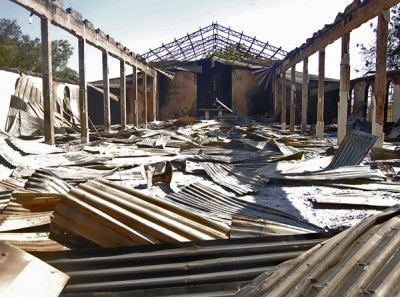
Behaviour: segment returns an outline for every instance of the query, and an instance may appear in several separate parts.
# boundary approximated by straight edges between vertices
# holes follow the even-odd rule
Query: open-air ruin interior
[[[79,12],[64,6],[63,0],[8,0],[41,18],[42,74],[0,66],[0,93],[4,108],[0,109],[0,296],[345,296],[397,296],[400,291],[400,197],[400,154],[398,148],[400,133],[400,70],[387,70],[387,50],[390,10],[400,2],[392,0],[355,0],[295,49],[286,50],[216,22],[180,37],[142,54],[135,53],[95,26]],[[350,39],[352,31],[377,17],[376,72],[350,80]],[[57,78],[52,75],[51,26],[57,26],[78,40],[79,82]],[[340,79],[325,77],[325,49],[338,39],[341,43]],[[102,80],[87,81],[87,47],[101,50]],[[109,77],[109,58],[117,59],[120,64],[119,77]],[[318,74],[309,73],[308,58],[318,54]],[[243,59],[235,59],[214,54],[228,49],[240,53]]]

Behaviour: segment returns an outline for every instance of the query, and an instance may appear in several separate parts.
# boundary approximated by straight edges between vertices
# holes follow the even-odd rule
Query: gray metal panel
[[[379,296],[394,296],[400,292],[400,284],[398,280],[398,274],[400,270],[400,208],[399,205],[361,221],[360,223],[342,232],[323,244],[318,245],[309,251],[283,266],[272,275],[265,274],[261,275],[236,295],[241,297],[260,296],[267,296],[271,295],[280,296],[359,296],[363,293]]]
[[[69,275],[71,278],[62,294],[66,296],[82,293],[78,296],[94,296],[96,292],[111,292],[115,294],[125,292],[131,296],[171,296],[183,294],[200,294],[197,296],[231,296],[238,290],[261,273],[273,270],[275,266],[298,255],[331,237],[330,233],[319,233],[282,236],[203,241],[117,248],[77,250],[49,253],[35,253],[35,255],[49,264]],[[224,293],[224,295],[218,295],[217,292]]]
[[[332,161],[328,166],[327,169],[337,168],[342,166],[346,166],[359,165],[362,161],[367,155],[377,140],[378,136],[355,130],[351,130],[347,132],[347,133]]]

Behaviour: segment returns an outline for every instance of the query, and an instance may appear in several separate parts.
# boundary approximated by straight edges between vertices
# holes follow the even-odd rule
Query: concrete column
[[[344,138],[346,134],[347,116],[347,107],[349,99],[350,83],[350,56],[349,51],[350,37],[350,33],[345,33],[342,38],[342,52],[340,74],[340,99],[338,121],[337,144],[340,145]]]
[[[104,106],[104,132],[106,133],[110,133],[111,129],[111,124],[110,103],[110,93],[109,78],[108,51],[107,53],[106,51],[102,53],[103,72],[103,76]]]
[[[301,130],[301,134],[305,134],[306,132],[307,126],[307,122],[308,92],[309,79],[308,74],[308,58],[303,59],[303,69],[302,90],[302,117]]]
[[[291,69],[291,88],[290,107],[290,131],[293,132],[294,132],[295,128],[295,119],[296,99],[296,91],[295,80],[296,66],[294,65]]]
[[[127,120],[126,113],[127,115],[126,108],[126,71],[125,62],[124,60],[120,60],[120,100],[121,120],[121,127],[123,130],[126,129]]]
[[[386,69],[387,65],[387,54],[388,32],[388,24],[390,20],[390,11],[389,10],[383,11],[378,15],[377,42],[376,69],[374,92],[376,103],[374,110],[374,115],[372,123],[372,134],[380,137],[379,139],[374,146],[382,147],[384,138],[383,128],[384,122],[384,114],[386,93],[387,73]]]
[[[52,62],[51,39],[51,20],[46,18],[41,18],[41,29],[42,51],[42,60],[43,88],[43,93],[44,121],[44,125],[45,143],[52,145],[56,144],[55,143],[54,134],[54,108],[52,86]]]
[[[281,76],[282,76],[282,90],[281,94],[282,102],[281,123],[281,128],[282,130],[286,130],[286,100],[286,71],[284,71]]]
[[[85,143],[89,142],[89,136],[88,113],[88,101],[87,92],[86,69],[86,39],[78,39],[79,64],[79,102],[80,112],[81,134],[81,143]]]
[[[318,86],[318,96],[317,113],[317,117],[316,136],[320,138],[324,137],[323,136],[324,130],[324,91],[325,69],[325,48],[323,48],[319,50],[319,65]]]

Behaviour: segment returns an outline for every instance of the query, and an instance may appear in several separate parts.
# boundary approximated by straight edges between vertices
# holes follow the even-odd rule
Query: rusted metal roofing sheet
[[[57,297],[63,289],[69,278],[69,276],[62,272],[50,266],[44,262],[29,254],[17,248],[0,241],[1,268],[0,271],[0,296],[21,296],[44,297]]]
[[[221,238],[226,238],[230,228],[225,224],[202,217],[166,200],[149,196],[130,188],[119,185],[102,178],[98,178],[70,190],[56,207],[51,219],[51,231],[50,238],[55,240],[66,246],[73,247],[87,247],[102,246],[106,247],[156,243],[161,242],[177,242],[203,239],[205,240]]]
[[[237,193],[241,195],[257,192],[265,186],[269,180],[268,178],[264,178],[259,176],[250,176],[247,172],[237,169],[231,167],[231,166],[225,164],[206,162],[204,162],[201,164],[209,176],[217,183],[232,190]]]
[[[257,278],[236,295],[241,297],[260,296],[365,296],[397,296],[400,291],[400,284],[398,280],[400,268],[400,205],[396,206],[363,220],[358,224],[340,233],[323,244],[319,244],[312,249],[286,264],[272,274],[264,273]]]
[[[327,169],[331,169],[346,166],[359,165],[362,161],[367,155],[377,140],[378,136],[355,130],[349,130],[346,135],[341,144],[332,161],[328,166]]]
[[[30,176],[25,184],[24,189],[31,190],[43,193],[49,193],[66,194],[72,187],[57,176],[51,172],[43,169],[38,169]]]
[[[71,278],[61,296],[96,296],[102,292],[121,296],[233,296],[242,287],[263,272],[272,270],[280,263],[302,254],[305,251],[331,237],[329,232],[283,236],[215,240],[114,248],[82,250],[76,250],[48,253],[33,253],[47,263],[68,274]]]
[[[180,192],[167,195],[166,197],[192,211],[203,215],[207,217],[218,219],[230,224],[231,220],[234,215],[239,215],[257,219],[259,218],[274,222],[306,229],[310,232],[322,231],[322,229],[313,225],[309,224],[294,217],[284,212],[258,204],[245,201],[232,196],[225,195],[215,190],[198,183],[194,183],[182,189]]]

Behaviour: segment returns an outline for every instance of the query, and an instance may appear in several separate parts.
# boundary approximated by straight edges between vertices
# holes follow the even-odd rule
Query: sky
[[[220,0],[167,0],[148,0],[144,1],[132,0],[64,0],[64,8],[72,8],[82,14],[83,19],[87,19],[92,22],[95,28],[99,28],[135,53],[143,54],[152,49],[157,48],[176,39],[210,25],[214,22],[265,42],[288,51],[300,46],[317,31],[323,28],[327,24],[333,23],[335,18],[339,12],[343,12],[352,0]],[[363,63],[358,44],[368,45],[376,42],[376,37],[370,26],[370,22],[376,25],[376,18],[351,32],[350,40],[351,80],[362,75],[358,70],[362,69]],[[30,12],[9,0],[0,0],[0,18],[16,19],[24,34],[40,38],[40,20],[36,15],[30,25],[28,21]],[[326,47],[326,63],[325,76],[332,78],[340,78],[341,39]],[[102,80],[101,52],[88,44],[87,55],[87,81]],[[68,67],[78,70],[77,39],[56,26],[52,26],[52,39],[67,39],[75,49],[75,53],[70,59]],[[318,74],[318,53],[309,58],[309,73]],[[110,77],[119,77],[119,63],[115,58],[110,58]],[[302,71],[302,63],[296,65],[296,70]],[[127,73],[131,74],[131,67],[127,67]]]

